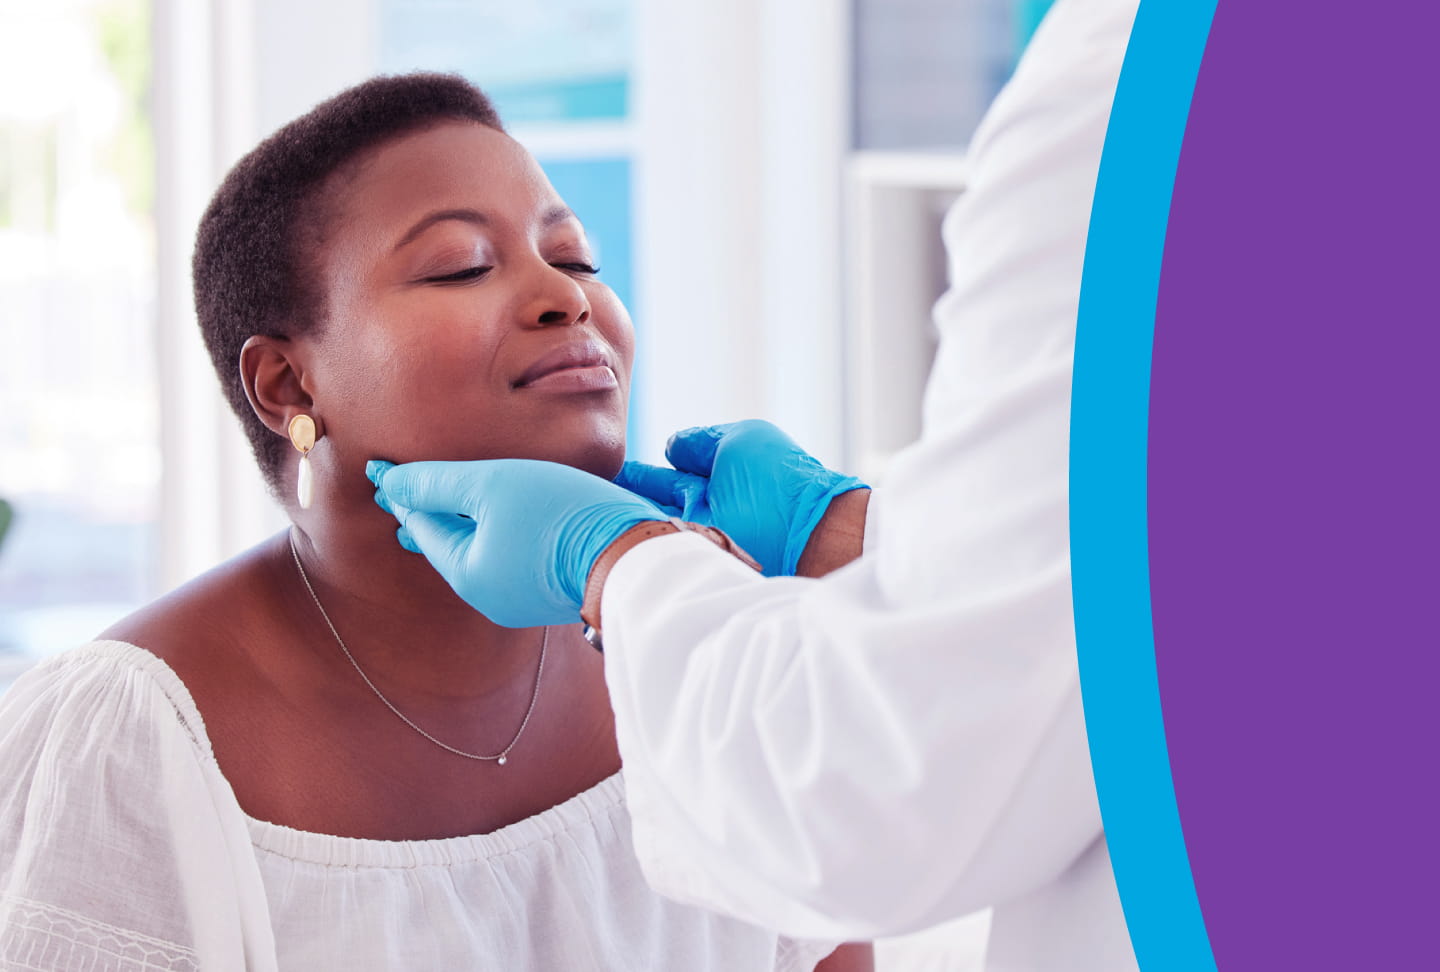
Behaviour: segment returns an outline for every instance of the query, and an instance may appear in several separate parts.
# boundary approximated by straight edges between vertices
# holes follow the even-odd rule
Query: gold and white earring
[[[293,446],[301,453],[297,486],[297,498],[301,509],[310,509],[313,498],[313,472],[308,455],[316,440],[316,429],[314,421],[309,415],[301,413],[294,416],[288,425],[288,434]]]

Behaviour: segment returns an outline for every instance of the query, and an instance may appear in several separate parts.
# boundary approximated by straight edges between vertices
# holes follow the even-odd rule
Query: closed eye
[[[425,282],[436,283],[459,283],[477,280],[485,275],[493,268],[489,266],[476,266],[449,274],[424,278]]]
[[[600,268],[586,263],[575,262],[554,263],[551,265],[570,272],[588,275],[596,275],[600,272]]]

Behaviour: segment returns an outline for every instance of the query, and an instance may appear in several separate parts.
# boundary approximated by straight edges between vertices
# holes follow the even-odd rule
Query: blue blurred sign
[[[627,308],[632,307],[633,285],[632,266],[630,160],[623,157],[580,159],[548,160],[542,157],[539,161],[557,192],[584,225],[596,263],[601,268],[600,279],[612,289]],[[628,428],[630,443],[636,442],[638,420],[643,404],[632,383]],[[637,346],[643,357],[643,342],[637,339]]]
[[[624,118],[627,114],[631,48],[630,0],[550,0],[522,3],[506,0],[379,0],[379,67],[389,74],[425,69],[458,71],[482,87],[495,102],[505,123],[543,122]]]

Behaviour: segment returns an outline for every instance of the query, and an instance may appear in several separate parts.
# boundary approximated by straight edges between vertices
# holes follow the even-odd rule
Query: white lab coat
[[[1068,423],[1074,336],[1086,233],[1105,129],[1138,0],[1060,0],[974,138],[968,160],[969,186],[944,223],[952,286],[935,310],[942,340],[926,395],[922,438],[895,459],[885,486],[872,499],[865,557],[822,581],[759,578],[696,535],[680,534],[643,543],[620,559],[604,590],[605,656],[639,855],[647,877],[659,890],[801,936],[874,937],[912,930],[995,905],[987,962],[990,970],[1135,968],[1101,825],[1082,716],[1072,616],[1067,511]]]

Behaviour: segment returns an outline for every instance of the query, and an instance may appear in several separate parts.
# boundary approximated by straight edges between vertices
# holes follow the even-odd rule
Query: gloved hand
[[[766,576],[793,575],[812,533],[836,495],[867,486],[862,481],[827,469],[773,424],[756,419],[723,425],[693,428],[676,433],[667,445],[666,457],[676,469],[668,469],[627,461],[615,482],[655,502],[681,508],[680,518],[719,528],[759,561]]]
[[[665,520],[668,514],[648,501],[594,475],[564,465],[536,460],[505,459],[462,462],[417,462],[398,465],[376,460],[367,463],[366,476],[377,486],[376,501],[402,523],[396,537],[406,549],[423,554],[463,599],[496,623],[512,628],[577,622],[589,573],[599,555],[628,528],[648,520]]]

